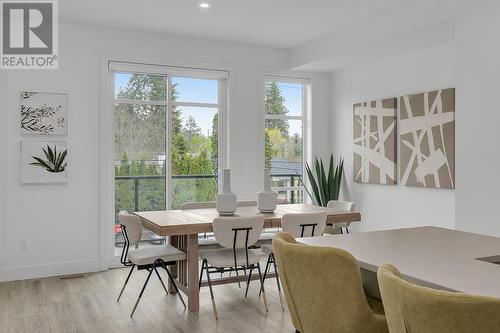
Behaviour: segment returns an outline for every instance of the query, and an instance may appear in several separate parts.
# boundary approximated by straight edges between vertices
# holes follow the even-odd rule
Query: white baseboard
[[[76,261],[74,262],[56,263],[37,265],[20,266],[3,268],[0,269],[0,282],[12,281],[39,278],[56,276],[78,274],[101,271],[99,261]]]

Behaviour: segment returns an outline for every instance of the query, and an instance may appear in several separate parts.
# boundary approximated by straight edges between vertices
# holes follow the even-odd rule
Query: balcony
[[[116,212],[124,210],[129,211],[160,210],[166,209],[165,184],[165,175],[149,175],[147,176],[115,176],[116,199],[117,203]],[[217,189],[217,176],[213,175],[176,175],[172,177],[173,189],[172,208],[177,210],[182,202],[213,201],[216,199]],[[272,174],[273,180],[273,186],[278,194],[278,200],[282,203],[299,203],[303,201],[300,185],[300,175],[294,174]],[[179,191],[182,186],[182,192]]]

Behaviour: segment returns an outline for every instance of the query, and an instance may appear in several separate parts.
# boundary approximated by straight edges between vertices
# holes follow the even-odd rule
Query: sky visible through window
[[[179,96],[177,101],[187,102],[210,103],[217,103],[217,80],[210,80],[189,78],[177,77],[172,77],[172,83],[177,84],[177,89]],[[294,116],[298,116],[302,115],[302,84],[298,83],[278,82],[282,95],[285,99],[284,104],[289,111],[287,115]],[[182,116],[184,123],[190,115],[195,119],[203,134],[211,134],[214,109],[199,107],[191,107],[187,108],[182,108]],[[121,73],[115,73],[115,93],[116,95],[127,86],[131,74]],[[290,136],[296,133],[302,136],[301,121],[289,121],[289,126]]]

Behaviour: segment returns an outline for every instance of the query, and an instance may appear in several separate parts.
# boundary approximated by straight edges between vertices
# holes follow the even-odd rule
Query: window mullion
[[[166,74],[166,92],[165,94],[167,103],[166,112],[166,158],[165,163],[167,163],[166,167],[165,178],[165,190],[166,208],[171,210],[172,204],[173,187],[172,180],[172,172],[173,174],[172,165],[172,143],[173,139],[172,118],[172,110],[173,106],[172,101],[171,76]]]
[[[117,98],[119,99],[114,99],[114,102],[120,104],[139,105],[147,105],[162,106],[166,106],[168,102],[164,101],[157,101],[141,100],[123,99]]]
[[[183,102],[171,101],[172,106],[191,107],[196,107],[215,108],[219,108],[220,106],[220,104],[215,103],[211,103],[191,102]]]

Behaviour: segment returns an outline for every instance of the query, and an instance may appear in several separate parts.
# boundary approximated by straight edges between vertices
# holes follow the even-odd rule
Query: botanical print
[[[21,167],[20,169],[21,183],[44,183],[48,184],[53,183],[66,183],[67,179],[67,162],[68,152],[66,142],[50,142],[24,141],[21,144]]]
[[[21,92],[21,135],[67,135],[67,94],[31,92]]]
[[[400,97],[400,154],[401,158],[400,171],[401,183],[410,186],[441,188],[455,188],[455,89],[451,88],[407,96]]]
[[[51,145],[47,145],[47,147],[42,149],[44,156],[32,156],[34,160],[30,165],[41,167],[50,172],[56,173],[60,173],[64,171],[67,165],[65,160],[67,153],[67,149],[58,152],[56,144],[51,149]]]
[[[396,184],[396,163],[397,159],[396,154],[396,121],[397,98],[391,98],[389,99],[379,100],[368,102],[355,104],[353,107],[353,177],[354,181],[360,183],[383,184]]]

